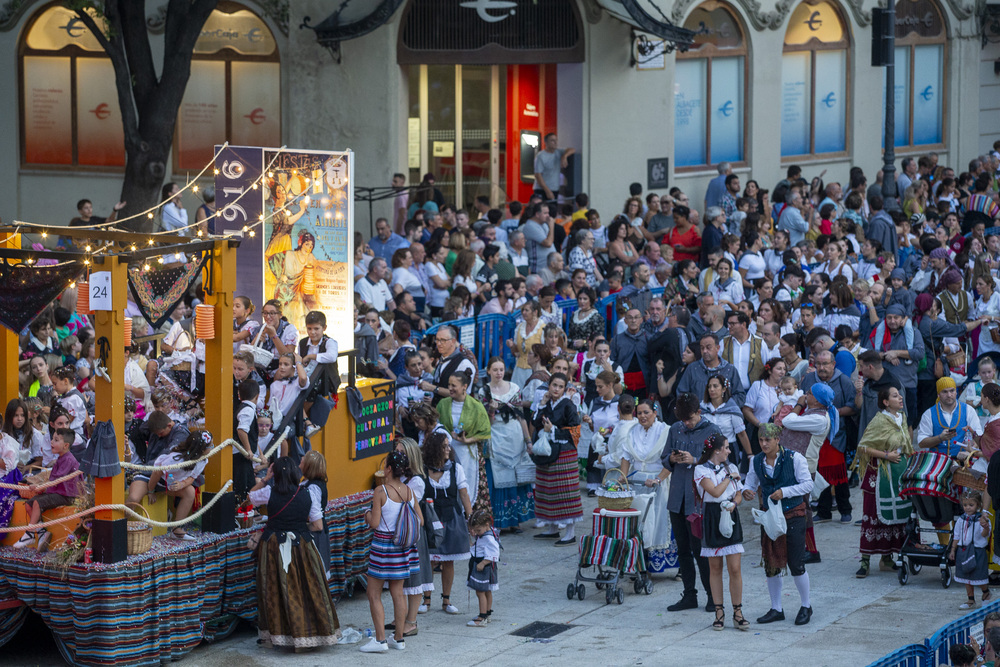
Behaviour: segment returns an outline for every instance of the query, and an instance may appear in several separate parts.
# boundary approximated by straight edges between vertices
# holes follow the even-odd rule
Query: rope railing
[[[0,527],[0,533],[4,533],[24,531],[35,531],[39,529],[72,521],[91,515],[99,511],[112,510],[118,510],[128,515],[134,520],[143,522],[153,526],[168,528],[180,527],[198,519],[221,499],[224,493],[230,489],[234,483],[229,479],[223,486],[221,490],[196,512],[181,520],[161,522],[140,514],[126,505],[120,504],[104,504],[82,510],[71,515],[50,520],[45,522],[23,526],[14,526]]]
[[[289,427],[282,434],[261,457],[250,452],[237,440],[231,438],[218,445],[197,459],[159,466],[139,464],[128,462],[119,463],[123,468],[145,472],[162,472],[186,468],[210,458],[226,447],[232,446],[250,460],[261,463],[269,458],[277,448],[288,437]]]
[[[63,482],[67,481],[83,474],[82,470],[77,470],[67,475],[53,480],[33,485],[34,490],[43,490],[57,485]],[[4,489],[15,490],[30,488],[23,484],[18,484],[0,483],[0,488]]]

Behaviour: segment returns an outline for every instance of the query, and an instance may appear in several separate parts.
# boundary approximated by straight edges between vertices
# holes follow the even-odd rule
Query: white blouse
[[[700,496],[705,503],[720,503],[731,500],[742,490],[742,484],[738,481],[730,483],[719,497],[715,497],[704,489],[700,482],[704,479],[711,479],[714,485],[718,486],[725,477],[727,473],[738,474],[738,470],[736,466],[730,463],[721,464],[718,468],[709,463],[696,466],[694,472],[694,482]]]

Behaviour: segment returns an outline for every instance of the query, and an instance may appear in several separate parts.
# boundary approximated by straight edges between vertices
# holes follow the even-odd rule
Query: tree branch
[[[112,63],[115,73],[116,90],[120,108],[126,145],[131,142],[133,146],[141,140],[138,127],[138,118],[132,94],[131,75],[128,62],[122,47],[120,32],[112,34],[111,40],[107,37],[84,7],[74,10],[82,23],[89,29],[104,49]]]
[[[163,71],[161,77],[161,89],[167,91],[179,91],[178,106],[183,96],[183,92],[189,79],[191,62],[194,47],[208,18],[217,6],[219,0],[169,0],[164,37],[164,50]]]

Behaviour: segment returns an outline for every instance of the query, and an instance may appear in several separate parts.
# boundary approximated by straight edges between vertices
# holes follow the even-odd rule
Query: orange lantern
[[[132,343],[132,325],[133,323],[132,318],[125,317],[123,325],[124,333],[124,347],[129,348]]]
[[[91,313],[89,295],[89,282],[77,281],[77,302],[76,309],[78,314],[83,315]]]
[[[315,276],[315,270],[313,265],[306,265],[303,269],[302,292],[305,295],[315,295],[316,291]]]
[[[205,304],[198,304],[195,310],[195,334],[197,338],[204,340],[214,339],[215,335],[214,320],[214,306]]]

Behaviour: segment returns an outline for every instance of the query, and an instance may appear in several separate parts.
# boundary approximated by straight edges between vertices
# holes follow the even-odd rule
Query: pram
[[[642,513],[635,509],[617,510],[598,508],[593,511],[593,534],[581,538],[579,563],[574,581],[567,586],[567,598],[571,600],[575,596],[582,601],[586,595],[585,582],[595,583],[598,590],[604,589],[606,603],[610,605],[614,601],[622,605],[624,600],[623,579],[631,579],[635,594],[644,593],[649,596],[653,591],[653,584],[646,567],[644,548],[640,529],[652,504],[648,503]],[[593,577],[584,573],[593,567]]]
[[[924,565],[939,568],[942,586],[947,589],[952,583],[952,573],[949,563],[949,554],[952,546],[953,536],[950,529],[940,529],[935,526],[951,524],[959,508],[957,494],[951,482],[955,465],[947,455],[925,451],[915,455],[900,479],[900,496],[911,500],[913,511],[906,524],[906,536],[896,562],[900,585],[906,585],[910,575],[919,573]],[[920,537],[921,533],[938,535],[948,534],[948,544],[923,544]],[[933,524],[931,528],[920,528],[920,520]]]

